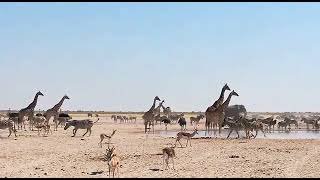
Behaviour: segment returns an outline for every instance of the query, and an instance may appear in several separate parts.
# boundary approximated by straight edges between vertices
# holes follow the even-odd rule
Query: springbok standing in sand
[[[191,142],[190,139],[196,134],[198,134],[198,132],[196,128],[193,133],[191,133],[181,132],[177,133],[177,138],[175,144],[176,145],[177,140],[181,146],[182,148],[182,144],[180,142],[181,139],[187,139],[187,141],[186,148],[188,144],[188,142],[190,142],[190,146],[191,146]]]
[[[100,142],[98,143],[102,149],[102,141],[106,138],[108,138],[108,148],[110,143],[110,142],[113,135],[115,134],[116,130],[113,130],[112,134],[111,135],[107,135],[103,133],[101,134],[100,135]]]
[[[162,149],[163,157],[163,164],[165,167],[165,169],[169,168],[169,160],[171,157],[173,165],[173,169],[175,169],[174,166],[174,162],[175,152],[174,148],[177,146],[170,146],[172,147],[167,147]]]
[[[108,149],[106,149],[107,154],[105,155],[106,157],[106,159],[108,163],[109,175],[109,179],[112,171],[113,177],[114,178],[115,173],[117,170],[118,177],[119,179],[119,171],[120,163],[120,159],[118,155],[114,153],[115,148],[113,146],[110,150],[109,146]]]

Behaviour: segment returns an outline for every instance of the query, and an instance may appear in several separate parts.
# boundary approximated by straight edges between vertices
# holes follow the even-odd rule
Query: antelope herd
[[[243,105],[229,105],[232,96],[239,96],[234,90],[230,93],[226,101],[224,101],[224,91],[230,91],[229,85],[225,84],[221,92],[219,99],[215,101],[212,105],[208,107],[205,113],[199,113],[195,116],[189,118],[191,127],[195,130],[191,133],[186,132],[187,128],[187,121],[184,113],[176,113],[172,112],[171,108],[163,106],[164,100],[161,100],[157,95],[154,99],[151,108],[142,115],[143,123],[145,127],[145,133],[152,128],[154,133],[154,127],[159,121],[160,127],[164,123],[166,132],[169,124],[178,124],[181,128],[180,132],[177,132],[174,146],[162,148],[163,165],[165,169],[169,168],[169,160],[172,159],[173,169],[175,169],[173,159],[176,155],[175,149],[177,141],[182,148],[181,139],[186,139],[186,148],[190,144],[191,148],[191,138],[198,134],[198,128],[202,119],[205,119],[204,125],[207,133],[218,130],[220,136],[221,128],[228,130],[229,132],[226,138],[230,137],[231,133],[235,131],[240,139],[240,131],[245,131],[245,138],[251,139],[257,137],[260,130],[266,138],[266,133],[275,132],[275,125],[279,132],[290,132],[292,124],[297,130],[300,124],[305,123],[308,131],[310,124],[315,131],[319,131],[319,124],[320,116],[304,116],[289,114],[281,114],[275,117],[275,115],[266,118],[252,115],[250,119]],[[91,136],[92,126],[100,120],[99,114],[88,113],[88,117],[95,117],[99,119],[94,122],[90,119],[78,120],[73,120],[70,114],[58,112],[64,100],[70,98],[65,95],[54,107],[49,109],[43,114],[39,112],[34,115],[34,109],[36,105],[38,97],[44,95],[39,91],[30,105],[17,112],[9,112],[6,114],[0,114],[0,129],[9,129],[9,137],[12,133],[17,137],[16,131],[25,129],[25,121],[24,117],[27,116],[27,120],[31,131],[36,128],[40,137],[40,131],[44,131],[44,135],[52,134],[49,122],[50,117],[53,117],[54,126],[54,131],[57,131],[59,124],[65,130],[72,126],[74,127],[72,136],[74,138],[79,128],[87,131],[81,136],[85,136],[88,132]],[[105,155],[109,170],[109,177],[118,174],[119,178],[120,157],[115,151],[115,147],[110,148],[109,146],[111,139],[115,134],[117,130],[113,129],[112,133],[108,134],[102,133],[100,137],[99,147],[102,148],[102,143],[106,138],[108,146]],[[113,114],[110,118],[115,123],[132,123],[136,124],[138,117],[133,115],[125,115]],[[156,108],[156,101],[162,101],[160,103]],[[163,109],[162,115],[160,109]],[[253,133],[255,130],[255,136]]]

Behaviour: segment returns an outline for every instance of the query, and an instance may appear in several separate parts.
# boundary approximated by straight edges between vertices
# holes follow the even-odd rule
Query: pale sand
[[[112,142],[121,158],[120,177],[320,177],[320,140],[270,140],[256,139],[252,140],[238,139],[191,139],[191,147],[181,148],[177,143],[175,163],[176,170],[172,170],[172,163],[169,170],[163,170],[162,160],[161,149],[176,141],[174,139],[150,135],[146,138],[143,125],[141,120],[137,120],[137,124],[116,124],[108,117],[100,117],[100,121],[93,126],[91,136],[86,135],[83,141],[81,136],[86,130],[78,130],[76,137],[72,137],[72,127],[65,131],[60,127],[47,137],[38,136],[36,131],[18,131],[16,141],[13,135],[7,139],[8,130],[0,130],[0,177],[108,177],[108,164],[101,159],[108,144],[103,144],[103,149],[98,146],[100,132],[110,134],[114,128],[118,130],[114,136]],[[179,125],[168,125],[168,130],[180,129]],[[163,130],[164,126],[157,125],[156,130]],[[91,175],[89,173],[103,171],[101,174]],[[188,120],[187,129],[192,130]],[[199,124],[199,129],[204,129],[203,124]],[[150,169],[160,169],[160,171],[154,171]],[[187,140],[182,140],[184,146]],[[233,155],[239,158],[229,158]],[[80,119],[86,118],[83,115]]]

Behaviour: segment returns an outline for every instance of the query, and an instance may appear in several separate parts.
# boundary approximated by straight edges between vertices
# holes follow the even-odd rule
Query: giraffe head
[[[240,96],[233,90],[231,93],[231,95],[238,96]]]
[[[157,95],[154,99],[160,101],[161,101],[159,97]]]
[[[225,90],[231,90],[227,84],[228,83],[226,83],[223,88]]]
[[[43,93],[42,94],[39,90],[36,95],[38,96],[41,95],[39,96],[44,96]]]
[[[71,99],[66,95],[65,94],[63,98],[66,99]]]

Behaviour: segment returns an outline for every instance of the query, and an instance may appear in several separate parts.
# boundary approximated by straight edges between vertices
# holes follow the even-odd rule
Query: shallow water
[[[297,129],[297,130],[293,129],[290,131],[279,131],[275,130],[274,132],[271,131],[270,133],[268,132],[265,133],[266,137],[264,137],[263,133],[260,131],[258,131],[257,139],[320,139],[320,135],[319,131],[309,130],[310,131],[306,130]],[[166,131],[162,130],[164,131],[159,131],[155,132],[156,134],[161,136],[164,137],[176,137],[177,133],[181,131]],[[213,132],[210,132],[210,134],[206,133],[206,131],[202,130],[197,132],[199,133],[195,135],[194,138],[211,137],[215,137]],[[224,128],[221,132],[221,137],[219,137],[218,132],[217,130],[217,137],[220,138],[225,138],[228,136],[229,130]],[[230,136],[229,138],[236,138],[237,136],[237,132],[233,131]],[[246,137],[245,136],[245,132],[243,131],[239,131],[240,138]],[[193,132],[191,131],[185,131],[191,133]],[[255,132],[252,133],[255,135]]]

